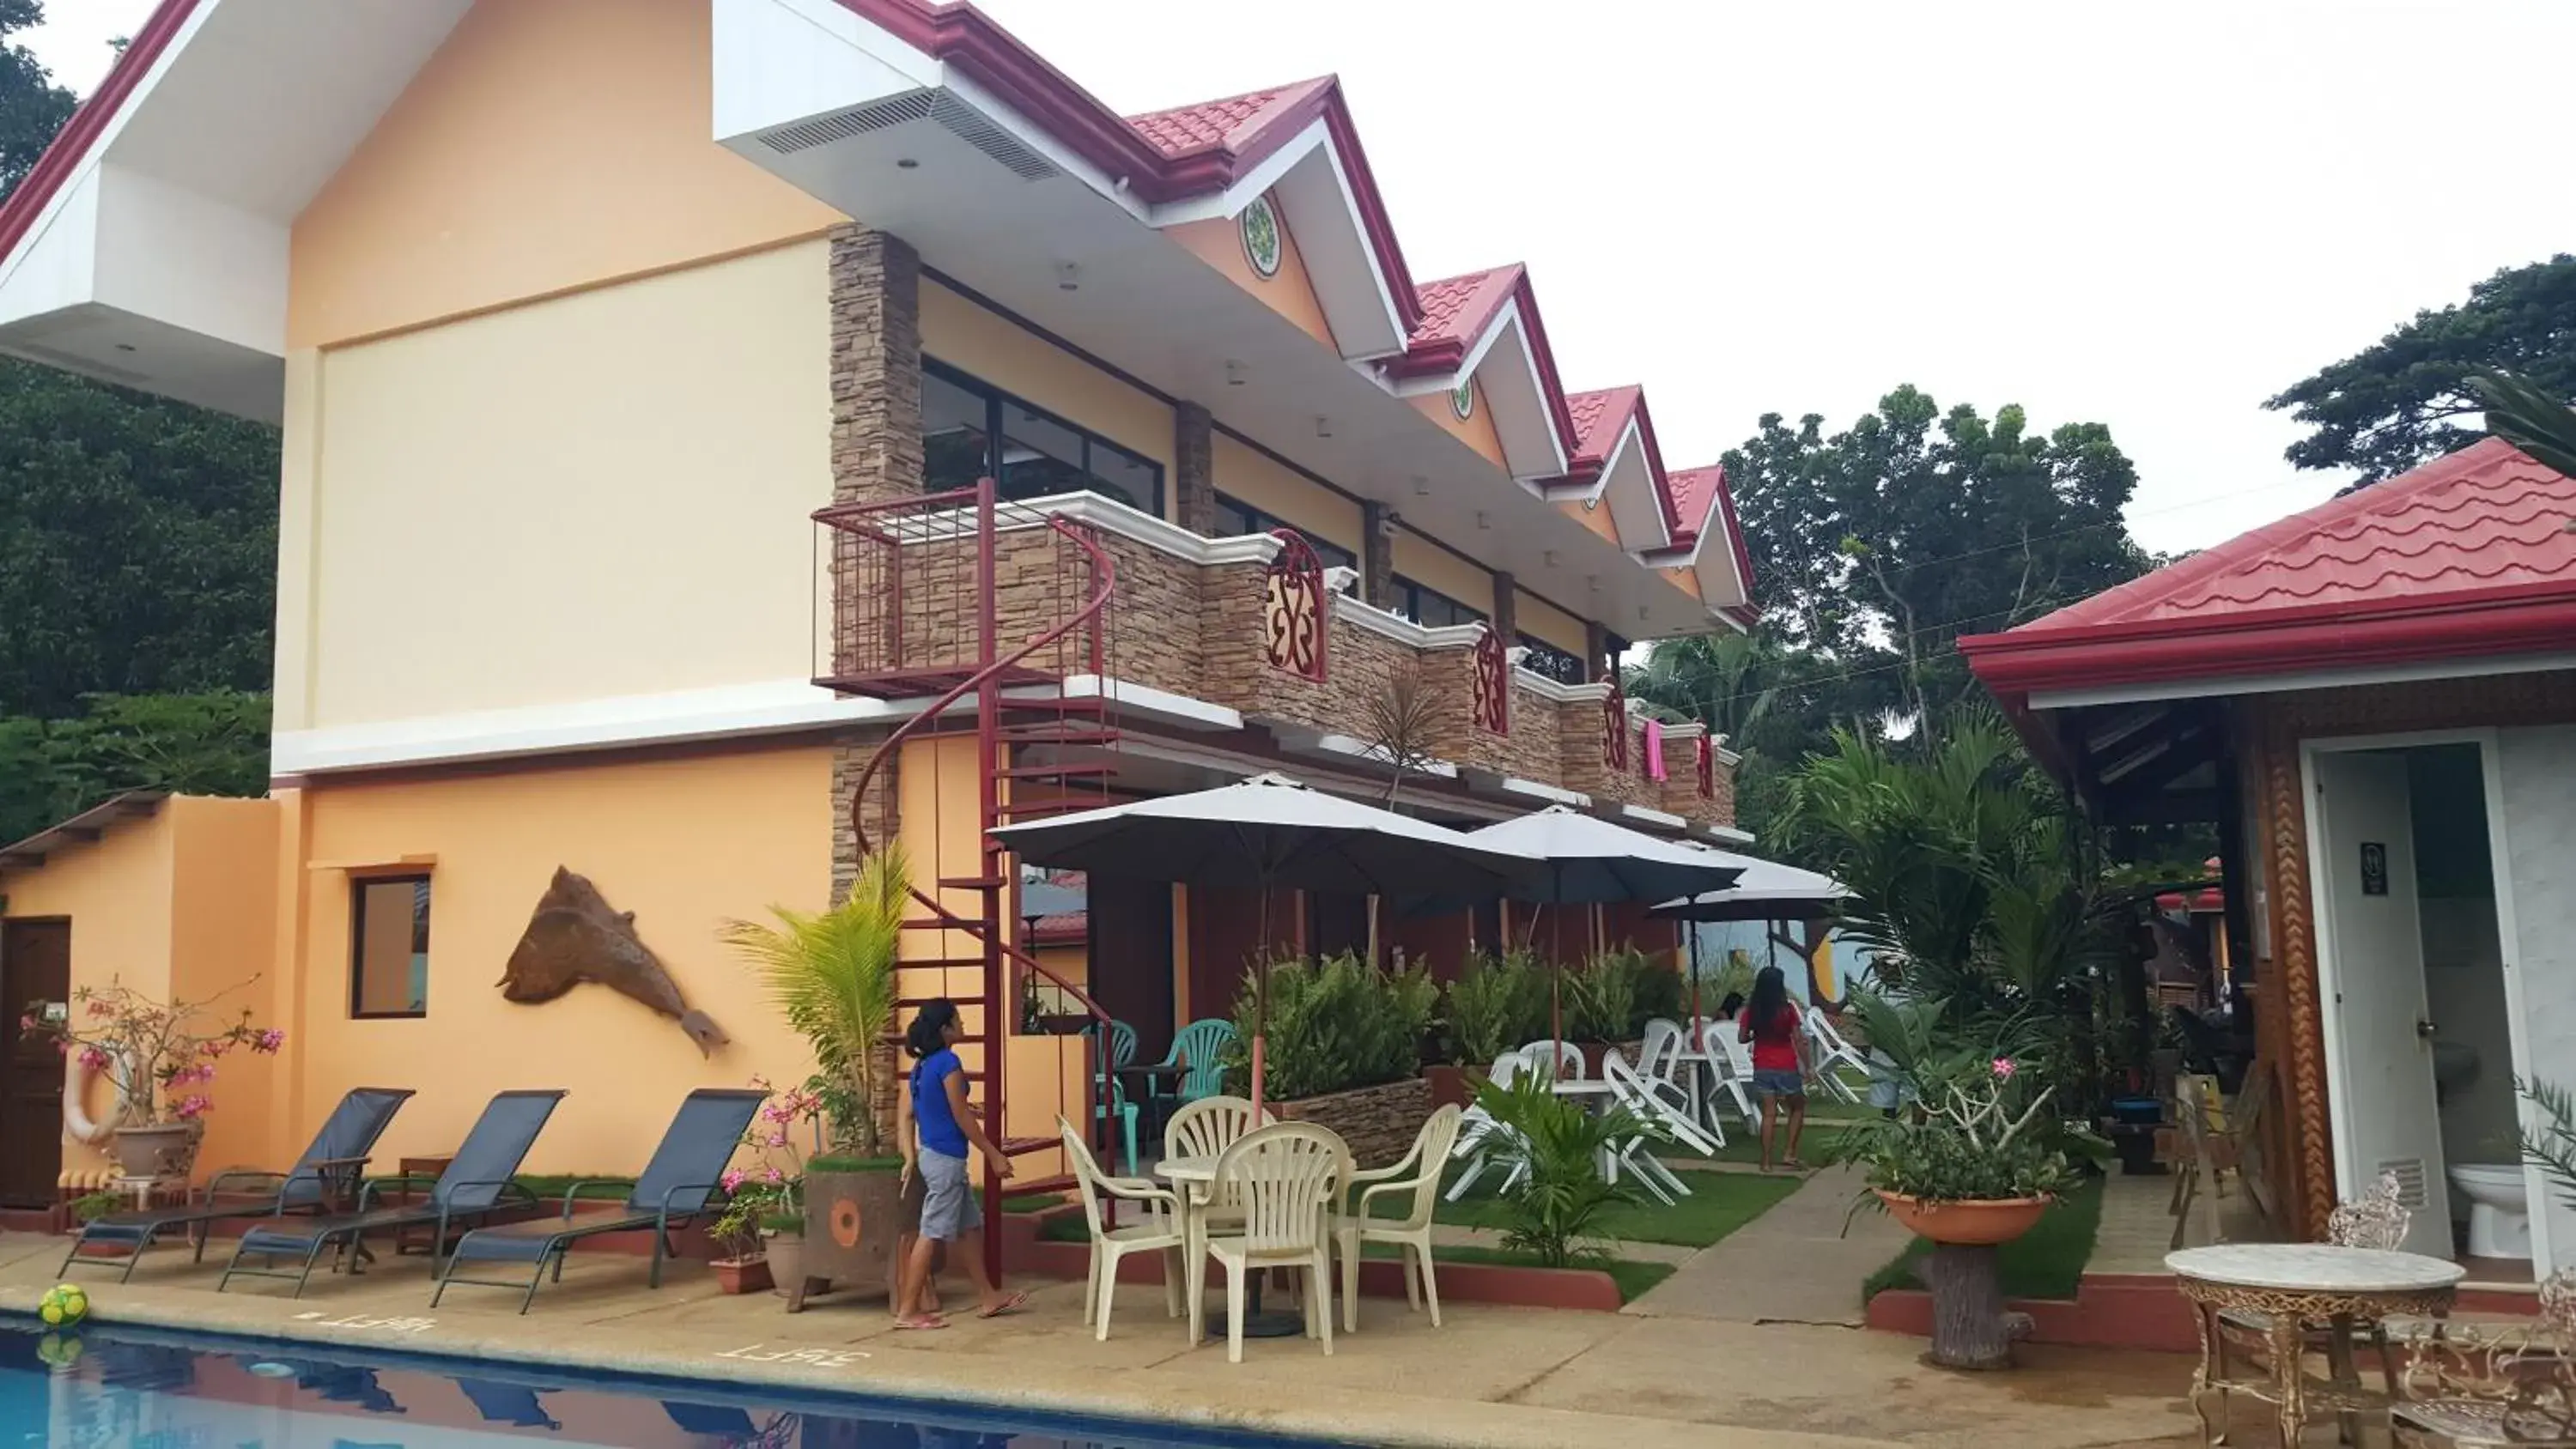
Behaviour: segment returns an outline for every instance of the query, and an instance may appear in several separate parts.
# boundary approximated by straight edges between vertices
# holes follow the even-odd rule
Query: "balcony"
[[[1091,557],[1065,530],[1078,530],[1103,552],[1115,574],[1110,604],[1098,618],[1072,625],[1001,677],[1007,690],[1115,693],[1125,711],[1158,714],[1205,731],[1263,726],[1286,750],[1351,761],[1382,755],[1368,735],[1372,703],[1406,674],[1419,674],[1429,772],[1459,779],[1472,791],[1529,804],[1579,802],[1654,829],[1676,830],[1733,824],[1731,762],[1697,725],[1651,730],[1609,683],[1566,685],[1531,671],[1483,623],[1428,629],[1353,597],[1354,571],[1324,568],[1293,533],[1211,539],[1091,493],[995,505],[989,527],[952,497],[819,513],[831,629],[818,643],[816,682],[841,693],[885,698],[934,697],[955,689],[978,669],[979,560],[991,548],[996,652],[1001,657],[1071,621],[1093,591]]]

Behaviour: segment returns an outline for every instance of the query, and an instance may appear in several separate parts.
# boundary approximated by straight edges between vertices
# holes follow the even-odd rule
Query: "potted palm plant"
[[[793,1274],[774,1274],[796,1310],[809,1283],[833,1279],[871,1283],[886,1280],[898,1218],[900,1161],[886,1140],[896,1075],[894,1033],[901,929],[910,896],[908,863],[900,847],[889,846],[868,857],[846,899],[828,911],[811,914],[773,906],[774,924],[731,921],[722,934],[762,975],[788,1022],[810,1042],[818,1069],[802,1090],[807,1109],[790,1120],[755,1125],[785,1129],[818,1118],[829,1123],[829,1150],[802,1162],[801,1202],[784,1203],[778,1216],[795,1219],[800,1261]]]

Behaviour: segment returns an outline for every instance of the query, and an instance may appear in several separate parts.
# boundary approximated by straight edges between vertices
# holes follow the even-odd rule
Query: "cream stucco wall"
[[[289,1133],[301,1139],[349,1086],[387,1084],[421,1089],[385,1137],[382,1158],[447,1151],[459,1140],[492,1092],[513,1087],[564,1087],[570,1092],[528,1161],[532,1172],[631,1172],[639,1169],[684,1092],[698,1086],[800,1080],[812,1068],[807,1045],[787,1028],[756,976],[715,935],[726,919],[766,919],[771,904],[820,910],[830,890],[830,750],[810,747],[741,750],[311,787],[303,792],[310,853],[301,963],[291,993],[299,1051]],[[670,1021],[605,986],[582,984],[551,1003],[507,1003],[497,985],[509,955],[558,864],[589,877],[614,909],[626,911],[691,1005],[710,1014],[733,1040],[709,1059]],[[417,1019],[351,1020],[348,1009],[351,882],[370,865],[433,857],[427,1014]]]
[[[817,234],[841,219],[836,212],[712,142],[712,7],[704,0],[479,0],[295,224],[291,238],[289,347],[316,347]]]
[[[813,240],[299,358],[290,369],[280,580],[279,729],[294,729],[798,678],[811,673],[815,601],[811,511],[830,500],[827,266],[825,244]]]
[[[1553,646],[1581,656],[1586,648],[1586,632],[1583,622],[1571,614],[1539,599],[1525,590],[1516,590],[1516,623],[1520,631]]]
[[[1362,540],[1361,514],[1358,505],[1321,487],[1222,432],[1212,440],[1212,476],[1215,489],[1278,518],[1312,537],[1359,554]]]
[[[1399,530],[1393,540],[1392,561],[1395,572],[1491,617],[1495,595],[1491,573],[1414,534]]]
[[[920,328],[923,353],[1071,421],[1163,466],[1166,513],[1171,510],[1174,428],[1172,410],[1152,395],[1129,385],[929,278],[920,287]]]

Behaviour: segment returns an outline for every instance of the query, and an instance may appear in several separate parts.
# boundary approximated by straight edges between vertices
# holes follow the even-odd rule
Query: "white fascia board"
[[[1663,734],[1667,741],[1689,741],[1697,739],[1707,733],[1707,726],[1700,722],[1663,725]]]
[[[2028,700],[2033,709],[2054,709],[2163,700],[2227,696],[2576,669],[2576,654],[2555,653],[2538,655],[2451,659],[2345,669],[2323,669],[2263,675],[2157,681],[2083,689],[2032,691]]]
[[[780,126],[945,83],[943,64],[830,0],[714,0],[712,125],[715,140],[730,143]]]
[[[94,164],[59,190],[6,259],[0,261],[0,325],[46,315],[93,302],[96,298],[100,179],[99,170]]]
[[[1666,812],[1632,804],[1622,804],[1618,812],[1626,819],[1642,823],[1662,830],[1686,833],[1690,824],[1684,817]]]
[[[1088,674],[1067,675],[1061,691],[1064,698],[1108,698],[1125,710],[1148,715],[1183,727],[1231,731],[1243,728],[1243,716],[1236,710],[1202,700],[1130,681]]]
[[[1270,191],[1295,167],[1320,147],[1328,146],[1328,125],[1320,118],[1224,191],[1210,195],[1177,199],[1151,208],[1147,219],[1158,228],[1212,219],[1232,219],[1254,200]]]
[[[1334,602],[1334,617],[1417,650],[1472,648],[1479,644],[1488,626],[1482,620],[1453,626],[1427,627],[1353,597],[1343,596]]]
[[[1321,117],[1312,125],[1324,138],[1280,175],[1275,188],[1334,337],[1335,348],[1346,362],[1363,362],[1402,353],[1409,338],[1352,187]],[[1319,215],[1333,220],[1319,231],[1312,220]]]
[[[1518,333],[1519,322],[1517,298],[1501,308],[1463,355],[1459,367],[1447,374],[1432,374],[1400,381],[1391,390],[1399,396],[1410,397],[1453,392],[1460,382],[1470,379],[1492,351],[1506,335]],[[1525,355],[1528,350],[1525,342],[1521,348]],[[1531,364],[1534,377],[1534,360]]]
[[[1620,441],[1605,463],[1598,481],[1599,495],[1606,499],[1625,549],[1637,555],[1670,545],[1671,536],[1664,516],[1651,464],[1636,416],[1632,413]],[[1633,538],[1654,540],[1642,547],[1626,542]]]
[[[1754,844],[1758,838],[1753,834],[1731,826],[1713,825],[1707,828],[1707,833],[1713,838],[1734,844],[1749,845]]]
[[[1516,669],[1519,684],[1542,698],[1559,703],[1600,703],[1610,698],[1611,686],[1607,681],[1570,685],[1522,667]]]
[[[1589,808],[1592,798],[1586,793],[1569,790],[1522,778],[1505,776],[1498,779],[1497,789],[1506,794],[1538,800],[1547,804],[1564,805],[1579,809]]]

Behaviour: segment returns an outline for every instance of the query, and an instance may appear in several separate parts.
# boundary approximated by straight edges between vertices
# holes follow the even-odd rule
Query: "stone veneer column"
[[[829,240],[831,447],[834,499],[841,502],[880,502],[922,492],[924,469],[921,414],[920,261],[914,248],[897,236],[855,225],[836,227]],[[856,876],[860,856],[850,808],[859,772],[877,748],[882,730],[836,740],[832,773],[832,901],[844,900]],[[881,848],[897,831],[895,762],[889,761],[875,776],[863,809],[869,842]]]
[[[1496,571],[1492,575],[1493,603],[1490,615],[1492,629],[1498,634],[1505,649],[1516,647],[1518,640],[1516,599],[1517,595],[1516,581],[1512,573]]]
[[[1594,621],[1585,621],[1585,678],[1587,682],[1601,682],[1611,679],[1613,666],[1609,659],[1609,634],[1604,625]]]
[[[923,485],[919,303],[920,263],[917,251],[897,236],[852,225],[836,228],[830,238],[832,461],[836,500],[875,502],[920,492]]]
[[[1362,505],[1362,550],[1360,562],[1361,598],[1379,609],[1393,609],[1395,602],[1393,575],[1393,541],[1396,518],[1394,512],[1383,504],[1365,501]]]
[[[1216,500],[1213,484],[1213,430],[1211,413],[1204,405],[1185,401],[1174,405],[1174,490],[1177,523],[1200,536],[1214,536]]]

